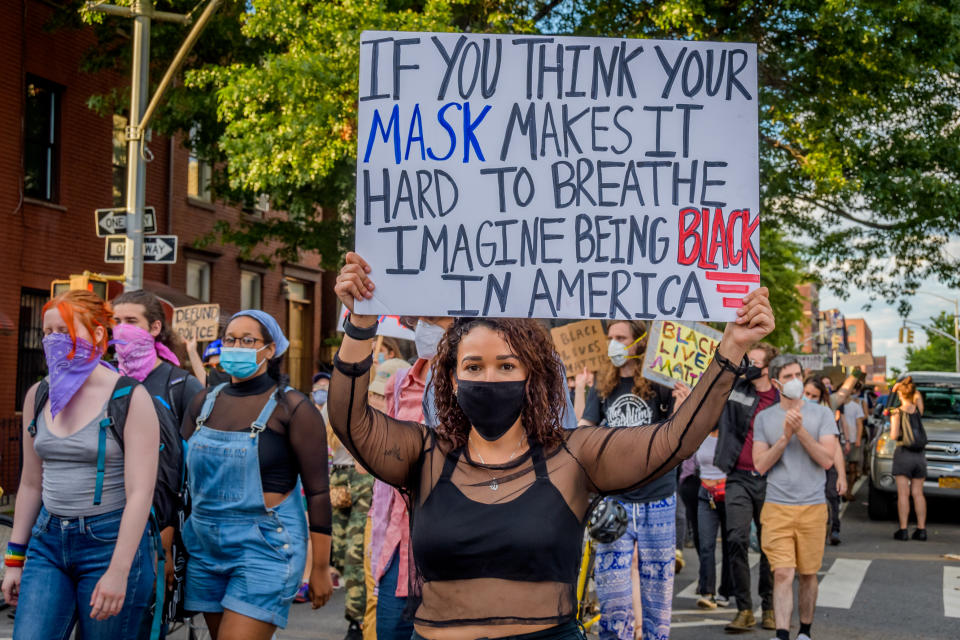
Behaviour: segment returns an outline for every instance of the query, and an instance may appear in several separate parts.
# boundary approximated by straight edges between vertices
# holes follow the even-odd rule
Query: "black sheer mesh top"
[[[317,533],[331,534],[332,515],[329,495],[328,456],[324,420],[308,397],[298,391],[292,390],[283,393],[258,442],[258,450],[262,487],[265,492],[287,493],[295,487],[298,474],[301,478],[306,498],[310,530]],[[266,404],[270,394],[277,392],[277,383],[266,373],[257,377],[227,385],[219,395],[205,426],[225,431],[247,431]],[[206,396],[212,389],[207,388],[194,396],[183,419],[181,433],[187,441],[196,429],[196,420]]]
[[[581,427],[564,433],[565,442],[546,452],[537,443],[506,465],[484,465],[470,458],[468,450],[456,448],[422,424],[393,419],[367,406],[368,361],[354,364],[337,361],[330,387],[328,414],[332,427],[355,458],[376,476],[401,490],[410,506],[413,567],[409,594],[415,599],[414,621],[419,625],[440,626],[518,624],[558,624],[576,617],[576,584],[583,533],[592,494],[618,494],[641,486],[669,471],[694,452],[717,423],[736,375],[712,361],[687,400],[670,417],[656,424],[632,427]]]

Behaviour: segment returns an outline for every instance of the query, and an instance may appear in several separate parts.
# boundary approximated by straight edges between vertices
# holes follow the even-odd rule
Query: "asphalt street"
[[[847,505],[842,521],[842,543],[835,547],[828,546],[820,576],[820,596],[812,633],[815,640],[960,640],[960,560],[948,560],[943,555],[960,553],[960,502],[931,502],[927,542],[901,542],[891,539],[896,523],[869,521],[866,508],[866,487],[861,487],[856,501]],[[729,637],[722,628],[735,614],[735,610],[719,608],[708,613],[696,608],[694,590],[698,567],[694,549],[685,549],[686,566],[676,577],[673,621],[671,637],[676,640],[706,640]],[[320,610],[313,610],[309,604],[297,604],[292,608],[288,627],[277,634],[278,639],[342,640],[348,628],[343,617],[344,592],[338,589],[329,604]],[[0,640],[6,640],[12,636],[12,622],[5,613],[0,615]],[[758,629],[739,637],[770,639],[774,632]],[[170,636],[176,640],[189,640],[188,630],[182,629]],[[756,586],[757,556],[752,553],[754,590]],[[201,629],[193,634],[198,640],[207,637]],[[798,625],[795,611],[792,635],[796,634]]]

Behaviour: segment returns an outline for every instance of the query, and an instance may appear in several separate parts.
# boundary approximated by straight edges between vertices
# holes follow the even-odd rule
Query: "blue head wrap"
[[[213,356],[220,355],[222,345],[222,341],[218,339],[209,344],[204,351],[202,357],[204,361]]]
[[[282,331],[277,321],[270,315],[260,310],[243,310],[238,312],[231,317],[231,321],[236,318],[242,316],[247,316],[256,320],[266,329],[276,346],[276,352],[274,357],[280,357],[287,349],[290,343]]]

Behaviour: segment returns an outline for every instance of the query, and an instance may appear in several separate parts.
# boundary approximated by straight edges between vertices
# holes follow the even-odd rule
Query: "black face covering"
[[[457,401],[467,418],[482,438],[488,441],[496,441],[518,420],[526,401],[525,388],[527,380],[500,382],[486,382],[466,381],[458,379]]]
[[[749,365],[744,373],[746,380],[751,381],[757,379],[763,375],[763,368],[752,365]]]

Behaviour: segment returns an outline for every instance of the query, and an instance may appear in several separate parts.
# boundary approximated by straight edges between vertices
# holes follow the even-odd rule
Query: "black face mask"
[[[457,400],[466,417],[484,440],[495,441],[508,431],[519,417],[526,402],[526,380],[502,382],[485,382],[467,381],[458,379]]]
[[[749,365],[744,373],[746,380],[751,381],[760,378],[763,374],[763,368],[752,365]]]

